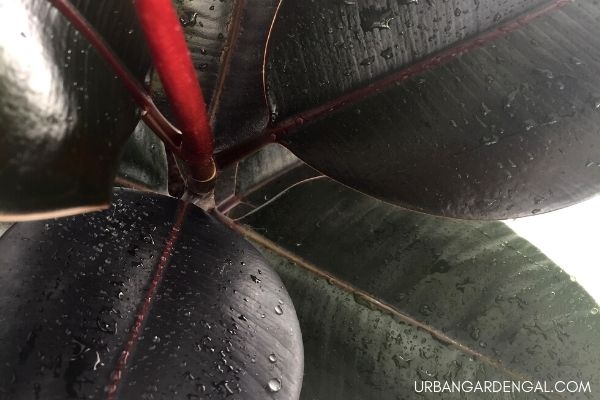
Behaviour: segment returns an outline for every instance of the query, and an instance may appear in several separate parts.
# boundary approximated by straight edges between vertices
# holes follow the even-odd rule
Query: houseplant
[[[594,34],[598,7],[591,1],[432,2],[398,1],[233,2],[183,1],[175,4],[209,108],[205,112],[191,83],[178,74],[187,56],[179,51],[173,66],[160,44],[168,8],[144,14],[144,7],[164,7],[169,2],[4,2],[3,56],[2,143],[3,216],[10,221],[60,216],[107,207],[124,144],[141,117],[175,155],[188,190],[181,201],[164,196],[164,151],[140,125],[116,182],[138,190],[115,190],[113,208],[94,214],[16,225],[2,238],[3,332],[6,346],[2,390],[12,397],[104,396],[298,398],[302,382],[302,342],[292,302],[266,261],[231,228],[254,240],[294,291],[305,338],[311,345],[304,396],[339,397],[413,397],[405,382],[438,377],[556,378],[558,371],[593,381],[598,361],[591,349],[597,342],[593,300],[542,254],[495,222],[457,222],[444,218],[503,219],[551,211],[585,199],[597,192],[597,136],[593,128],[598,106]],[[303,292],[340,304],[330,309],[303,301]],[[259,149],[272,142],[283,144],[320,173],[275,148]],[[159,73],[163,86],[150,74],[148,44]],[[317,275],[317,282],[291,267],[294,263]],[[334,342],[318,358],[319,339]],[[418,269],[399,262],[413,254]],[[566,347],[567,361],[555,352],[558,344]],[[323,174],[364,193],[360,194],[325,178]],[[397,205],[439,217],[404,211]],[[314,371],[329,371],[325,382]],[[311,310],[327,313],[311,320]],[[153,102],[144,87],[153,87]]]

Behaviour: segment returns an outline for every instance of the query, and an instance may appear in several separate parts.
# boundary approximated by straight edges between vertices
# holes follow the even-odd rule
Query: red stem
[[[181,132],[170,123],[158,109],[147,92],[118,56],[114,52],[101,36],[68,0],[49,0],[51,4],[63,14],[69,21],[90,43],[109,64],[138,104],[142,110],[142,116],[147,125],[157,134],[169,149],[178,155],[180,152]]]
[[[177,13],[171,0],[135,0],[135,5],[140,19],[141,25],[146,37],[155,66],[183,133],[182,156],[189,164],[192,178],[201,181],[211,180],[216,172],[212,157],[213,153],[213,139],[206,110],[206,106]]]

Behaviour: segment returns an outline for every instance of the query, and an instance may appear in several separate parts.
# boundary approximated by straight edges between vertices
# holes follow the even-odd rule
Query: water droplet
[[[483,145],[488,146],[494,145],[494,144],[498,143],[499,139],[498,136],[491,134],[493,135],[482,137],[482,141]]]
[[[600,109],[600,95],[595,94],[593,95],[592,95],[590,99],[590,103],[593,109]]]
[[[462,14],[462,10],[459,8],[455,8],[454,13],[455,16],[458,17]]]
[[[380,54],[384,59],[389,59],[393,58],[393,51],[391,47],[386,48],[388,49],[383,50]]]
[[[590,312],[593,315],[597,315],[600,311],[600,309],[597,307],[595,307],[591,309]]]
[[[365,66],[371,65],[374,61],[375,60],[375,56],[370,56],[368,57],[367,57],[360,62],[360,65]]]
[[[274,378],[269,380],[267,386],[270,392],[277,392],[281,390],[281,380],[276,378]]]
[[[98,367],[98,366],[102,366],[104,365],[101,361],[100,355],[98,351],[96,351],[96,359],[94,363],[93,370],[96,371]]]
[[[261,280],[257,277],[254,275],[250,275],[252,280],[256,283],[258,284],[261,283]]]
[[[280,305],[276,305],[278,306],[275,306],[275,312],[277,315],[281,315],[283,314],[283,310],[281,306]]]
[[[271,363],[275,363],[277,360],[276,356],[273,353],[269,355],[268,358]]]
[[[536,127],[537,125],[536,121],[532,119],[526,119],[528,120],[524,121],[525,126],[525,130],[528,131],[529,131]]]
[[[194,26],[197,24],[197,20],[198,14],[197,12],[192,13],[194,14],[188,15],[188,18],[180,18],[180,23],[181,23],[183,27]]]
[[[586,167],[588,168],[595,167],[600,167],[600,162],[592,161],[588,160],[586,163]]]
[[[433,312],[430,306],[426,304],[422,304],[419,309],[419,311],[422,315],[427,316],[431,315]]]
[[[570,61],[575,65],[579,65],[577,66],[584,64],[582,63],[584,62],[579,59],[575,57],[570,57]]]
[[[482,114],[484,117],[488,115],[492,110],[483,102],[482,101],[481,106]]]
[[[553,72],[548,69],[536,68],[534,71],[539,74],[543,76],[548,79],[554,79],[554,75]]]

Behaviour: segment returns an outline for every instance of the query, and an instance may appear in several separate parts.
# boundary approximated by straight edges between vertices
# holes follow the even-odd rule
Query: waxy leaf
[[[167,193],[168,187],[168,170],[166,154],[164,145],[156,135],[142,122],[140,122],[129,139],[125,146],[115,183],[119,186],[141,190],[158,192],[159,193]]]
[[[596,1],[436,1],[352,1],[324,0],[309,2],[284,1],[272,35],[268,74],[269,99],[273,124],[270,133],[310,165],[338,181],[391,203],[431,214],[471,219],[502,219],[546,212],[582,201],[600,191],[600,143],[599,134],[600,50],[597,43],[600,8]]]
[[[595,350],[600,343],[600,314],[597,302],[545,255],[502,223],[453,220],[400,209],[345,187],[303,165],[236,194],[237,206],[231,205],[225,210],[239,230],[264,248],[264,253],[280,274],[296,306],[304,338],[306,367],[302,398],[386,399],[421,398],[413,389],[414,381],[433,380],[449,381],[476,380],[548,381],[550,385],[557,380],[590,382],[592,388],[600,382],[600,357]],[[590,393],[569,393],[569,398],[588,398]],[[546,398],[530,393],[516,398]],[[464,394],[453,394],[447,398],[463,398]]]
[[[303,353],[300,333],[293,305],[279,279],[256,250],[238,235],[195,206],[161,195],[117,189],[112,208],[103,212],[55,220],[15,224],[0,240],[0,355],[0,397],[14,399],[107,398],[112,399],[163,398],[204,399],[294,399],[298,397],[302,381]]]
[[[269,119],[264,87],[264,73],[263,69],[269,34],[280,0],[215,1],[201,0],[175,0],[195,68],[202,86],[204,98],[208,105],[215,138],[215,152],[222,152],[254,138],[264,130],[268,123]],[[161,107],[167,114],[171,114],[164,92],[156,78],[154,96]]]
[[[137,108],[130,95],[104,60],[94,49],[48,1],[13,0],[0,3],[0,170],[0,219],[7,220],[29,219],[70,214],[107,207],[123,146],[138,122]],[[139,80],[143,81],[150,64],[145,45],[139,30],[132,3],[128,1],[107,0],[103,1],[73,1],[76,7],[111,46]]]

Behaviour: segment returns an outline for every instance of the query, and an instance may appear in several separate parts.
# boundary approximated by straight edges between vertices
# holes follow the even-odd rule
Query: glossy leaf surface
[[[91,46],[48,1],[13,0],[0,3],[1,33],[0,44],[0,179],[3,189],[0,196],[0,219],[11,220],[38,218],[45,216],[68,214],[107,207],[122,148],[136,125],[138,118],[136,106],[126,90],[116,78],[113,72]],[[149,62],[144,43],[140,35],[131,3],[117,0],[101,1],[74,1],[75,5],[120,56],[138,79],[143,80],[149,67]]]
[[[471,219],[503,219],[551,211],[585,199],[600,191],[598,168],[600,145],[597,134],[600,55],[596,42],[600,9],[595,1],[455,1],[451,2],[353,1],[322,0],[313,2],[284,2],[273,33],[268,78],[271,113],[274,123],[272,132],[299,157],[328,176],[368,194],[404,207],[438,215]]]
[[[268,112],[264,89],[263,68],[268,35],[279,4],[278,0],[215,1],[199,0],[175,0],[197,74],[202,86],[204,96],[209,108],[215,139],[215,152],[225,151],[262,133],[268,122]],[[155,87],[154,96],[163,110],[170,114],[163,89],[155,76]]]
[[[119,167],[118,174],[115,183],[119,186],[163,193],[167,193],[168,185],[168,173],[166,153],[164,144],[160,140],[143,122],[140,122],[126,144],[124,150]]]
[[[0,240],[0,294],[0,329],[2,361],[0,379],[0,397],[13,399],[118,398],[183,398],[295,399],[298,395],[302,380],[302,343],[294,308],[281,282],[257,251],[239,236],[197,208],[165,196],[118,189],[112,210],[57,220],[15,224]]]
[[[302,398],[383,398],[420,398],[413,390],[414,380],[539,380],[553,382],[560,379],[599,383],[600,358],[594,350],[600,342],[598,304],[577,283],[538,250],[500,222],[477,222],[446,219],[403,210],[359,193],[323,177],[313,175],[303,166],[284,174],[271,184],[255,185],[256,190],[238,194],[240,205],[228,212],[242,232],[265,247],[265,254],[280,274],[294,301],[304,335],[306,366]],[[587,398],[584,392],[568,398]],[[528,395],[519,398],[545,398]]]

